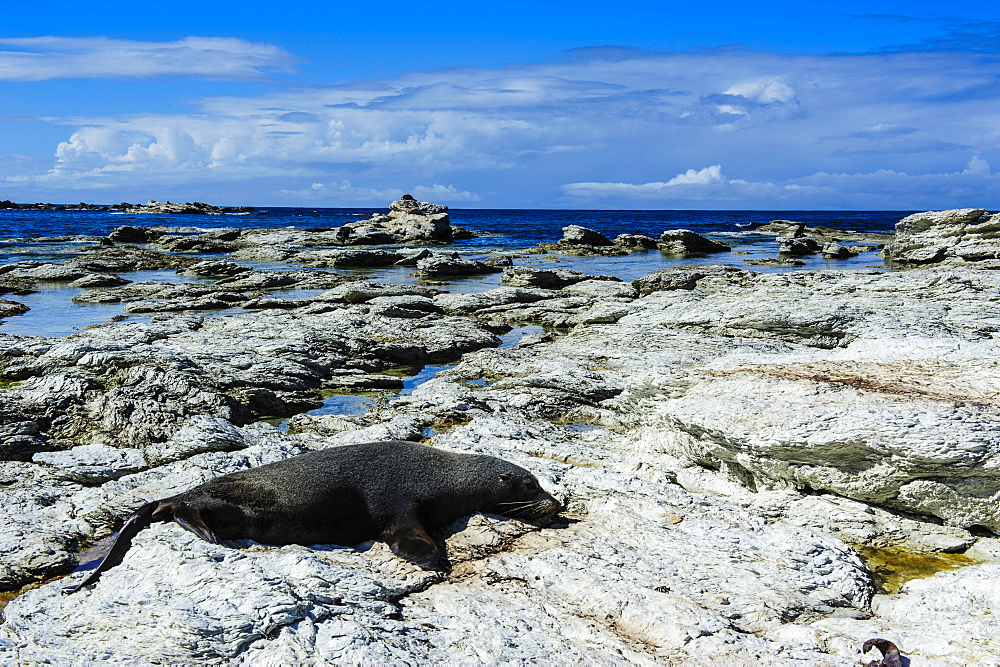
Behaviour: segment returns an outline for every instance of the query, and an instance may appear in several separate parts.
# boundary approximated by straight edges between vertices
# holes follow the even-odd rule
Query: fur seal
[[[525,469],[495,457],[448,452],[408,441],[380,441],[311,452],[259,467],[224,475],[169,498],[146,503],[129,517],[102,563],[81,583],[64,590],[69,594],[98,580],[102,573],[121,562],[135,535],[153,522],[172,520],[207,541],[217,543],[225,540],[248,539],[267,544],[355,544],[371,539],[383,539],[397,556],[426,565],[434,565],[440,552],[428,533],[462,516],[480,511],[533,520],[562,510],[560,503],[540,487],[536,478]]]

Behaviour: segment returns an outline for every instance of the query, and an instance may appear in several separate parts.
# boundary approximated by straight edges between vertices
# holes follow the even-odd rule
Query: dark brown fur
[[[66,591],[73,592],[97,580],[101,573],[121,562],[135,535],[152,522],[172,520],[213,544],[225,540],[248,539],[267,544],[355,544],[371,539],[383,539],[398,556],[430,566],[438,559],[439,551],[428,532],[470,513],[481,511],[529,519],[557,513],[562,506],[538,485],[536,478],[524,469],[495,457],[453,453],[406,441],[381,441],[316,451],[252,469],[221,476],[172,497],[146,504],[130,516],[104,561],[80,584]]]

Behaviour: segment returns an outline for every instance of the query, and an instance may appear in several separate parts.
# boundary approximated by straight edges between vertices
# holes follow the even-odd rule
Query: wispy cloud
[[[820,172],[808,176],[772,182],[730,179],[723,174],[720,164],[698,170],[691,169],[666,181],[636,184],[608,182],[572,183],[562,186],[567,205],[599,205],[603,201],[629,202],[640,207],[685,208],[702,208],[705,202],[722,202],[733,208],[754,207],[764,200],[776,208],[842,208],[846,197],[860,208],[933,208],[941,198],[957,196],[966,197],[966,206],[987,206],[989,202],[982,201],[984,195],[993,196],[1000,190],[1000,173],[994,173],[987,161],[977,155],[972,157],[964,169],[945,173],[912,174],[893,170],[878,170],[868,173],[834,173]]]
[[[232,186],[254,182],[253,200],[380,203],[386,194],[428,183],[425,197],[458,201],[488,201],[488,205],[662,206],[672,201],[758,208],[795,206],[912,208],[918,199],[930,207],[971,204],[965,194],[995,187],[996,175],[964,168],[972,158],[1000,165],[999,63],[968,51],[921,51],[850,55],[786,55],[738,49],[660,54],[624,49],[580,50],[555,61],[498,68],[467,68],[407,73],[394,77],[283,91],[256,97],[217,97],[201,100],[197,114],[160,114],[54,119],[70,127],[46,172],[22,172],[12,184],[62,189],[173,184]],[[235,71],[259,72],[259,62],[236,60]]]
[[[35,81],[63,78],[100,78],[123,79],[174,76],[219,80],[259,79],[266,77],[268,70],[289,70],[295,61],[291,54],[276,46],[229,38],[192,37],[170,42],[146,42],[100,38],[33,37],[0,39],[0,81]]]

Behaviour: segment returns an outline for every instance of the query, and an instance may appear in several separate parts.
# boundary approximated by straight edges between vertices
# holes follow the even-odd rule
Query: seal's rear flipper
[[[138,532],[155,521],[162,520],[167,517],[155,516],[160,505],[160,501],[153,501],[141,507],[132,514],[122,528],[118,536],[105,557],[93,572],[80,584],[64,588],[62,592],[66,594],[74,593],[84,587],[97,581],[102,573],[120,563],[131,545],[132,540]]]
[[[206,525],[200,511],[196,508],[186,503],[182,503],[173,506],[173,519],[181,526],[185,529],[195,534],[202,539],[210,543],[219,544],[220,541],[214,532]]]

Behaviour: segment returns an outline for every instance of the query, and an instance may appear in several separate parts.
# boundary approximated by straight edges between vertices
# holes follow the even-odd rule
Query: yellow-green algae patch
[[[911,580],[929,577],[939,572],[954,570],[984,562],[959,553],[913,553],[897,547],[873,547],[865,546],[857,549],[862,559],[872,573],[874,582],[879,593],[892,595],[898,593],[903,585]]]

